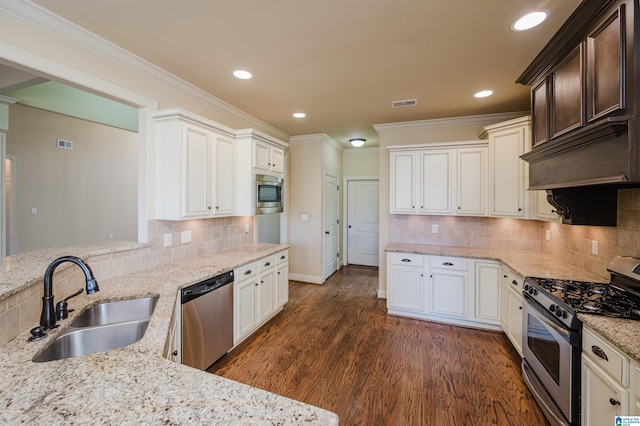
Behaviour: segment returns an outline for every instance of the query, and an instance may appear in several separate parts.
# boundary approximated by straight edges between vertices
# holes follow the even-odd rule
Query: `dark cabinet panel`
[[[624,54],[625,50],[624,23],[624,4],[603,21],[587,38],[587,108],[589,122],[613,111],[625,108],[624,89],[625,67]]]
[[[544,81],[532,89],[532,100],[533,142],[534,146],[544,143],[547,139],[547,86],[546,81]]]
[[[571,53],[563,63],[552,73],[551,78],[552,87],[551,132],[552,138],[582,125],[583,86],[582,69],[582,50],[580,46]]]

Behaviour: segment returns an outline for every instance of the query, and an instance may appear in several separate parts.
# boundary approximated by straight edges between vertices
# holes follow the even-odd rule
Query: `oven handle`
[[[542,308],[538,306],[537,302],[527,294],[523,292],[525,302],[533,309],[542,315],[536,317],[550,327],[563,336],[569,341],[570,333],[568,329],[559,325],[553,321],[548,317],[548,312]]]

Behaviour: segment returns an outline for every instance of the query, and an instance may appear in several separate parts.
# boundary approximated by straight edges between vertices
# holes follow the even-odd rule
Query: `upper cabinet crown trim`
[[[456,147],[475,147],[477,146],[484,147],[488,146],[488,142],[485,140],[469,140],[465,141],[437,142],[420,144],[404,145],[396,145],[386,147],[390,151],[405,151],[409,150],[411,151],[423,149],[455,148]]]
[[[290,145],[283,141],[252,128],[242,129],[236,131],[235,134],[236,138],[244,138],[242,137],[257,139],[282,148],[285,149]]]
[[[150,116],[157,121],[179,119],[185,120],[197,125],[205,126],[232,137],[235,136],[235,130],[216,122],[179,108],[161,110],[151,114]]]

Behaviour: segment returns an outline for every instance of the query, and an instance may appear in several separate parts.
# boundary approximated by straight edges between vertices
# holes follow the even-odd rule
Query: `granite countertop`
[[[552,256],[535,252],[443,246],[391,242],[386,247],[386,252],[397,252],[482,259],[498,261],[504,264],[523,277],[530,276],[600,282],[607,282],[603,278],[577,267],[565,263]],[[612,318],[595,315],[583,314],[578,314],[578,318],[582,321],[584,325],[596,332],[636,361],[640,363],[640,321]]]
[[[90,295],[82,294],[68,303],[77,310],[44,340],[27,343],[29,332],[23,333],[0,349],[0,375],[2,379],[0,391],[0,424],[26,423],[33,424],[180,424],[291,425],[295,424],[336,425],[339,419],[334,413],[167,360],[163,358],[178,289],[288,248],[287,246],[267,244],[249,244],[238,249],[221,252],[177,264],[169,265],[100,282],[100,292]],[[78,357],[36,364],[30,360],[45,348],[83,308],[99,301],[131,298],[158,294],[159,299],[144,337],[139,341],[124,348]]]

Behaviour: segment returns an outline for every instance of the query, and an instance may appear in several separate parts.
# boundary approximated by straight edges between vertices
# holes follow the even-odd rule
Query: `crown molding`
[[[477,124],[486,125],[490,122],[493,123],[509,120],[529,114],[529,111],[517,112],[479,115],[456,117],[448,118],[425,120],[380,124],[374,124],[373,126],[379,134],[392,131],[402,130],[416,128],[424,128],[445,127],[471,125]]]
[[[289,135],[281,131],[186,81],[142,58],[58,15],[28,0],[0,0],[0,8],[39,27],[61,36],[134,71],[176,88],[193,96],[238,118],[246,121],[259,130],[273,134],[277,137],[285,140],[289,138]]]

